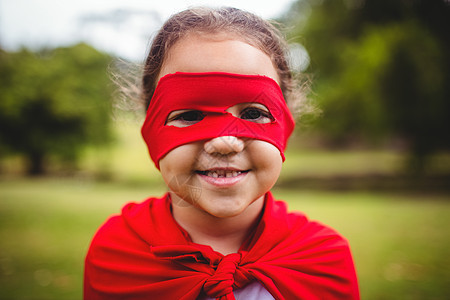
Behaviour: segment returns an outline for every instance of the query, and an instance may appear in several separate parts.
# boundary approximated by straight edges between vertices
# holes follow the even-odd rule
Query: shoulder
[[[309,219],[303,212],[289,212],[286,203],[282,201],[274,201],[273,204],[274,217],[270,228],[267,228],[270,238],[276,237],[278,241],[276,248],[289,249],[294,256],[298,258],[311,255],[318,259],[326,261],[332,258],[345,264],[352,264],[352,257],[348,240],[335,229],[318,221]]]
[[[289,212],[285,203],[281,201],[274,201],[272,223],[264,237],[267,242],[274,239],[278,241],[273,248],[269,250],[270,263],[276,267],[272,269],[266,267],[265,273],[275,284],[277,289],[284,295],[295,295],[290,298],[297,298],[301,296],[310,299],[358,299],[358,287],[354,265],[348,241],[334,229],[320,222],[311,220],[304,214],[300,212]],[[300,285],[294,290],[285,284],[284,275],[279,277],[279,270],[281,266],[285,267],[284,274]]]

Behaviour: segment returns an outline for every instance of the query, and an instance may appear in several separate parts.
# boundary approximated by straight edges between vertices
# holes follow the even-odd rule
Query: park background
[[[290,44],[292,65],[304,86],[310,85],[309,99],[315,108],[307,105],[289,145],[281,177],[274,189],[275,196],[288,202],[290,209],[305,212],[309,217],[330,225],[347,237],[351,244],[359,277],[362,299],[448,299],[450,295],[450,87],[450,35],[450,3],[444,0],[389,1],[385,0],[298,0],[282,2],[258,14],[277,20]],[[81,299],[83,260],[93,234],[109,215],[119,213],[124,203],[163,194],[167,189],[151,162],[139,131],[143,118],[142,109],[121,101],[111,74],[129,74],[118,79],[124,84],[133,84],[150,39],[165,17],[191,3],[173,1],[171,9],[157,10],[156,5],[146,1],[131,1],[132,9],[118,4],[113,8],[97,0],[95,12],[86,11],[74,21],[76,41],[38,37],[43,27],[35,26],[37,31],[15,33],[5,20],[18,17],[11,14],[11,2],[1,0],[0,9],[0,299]],[[37,14],[58,29],[67,1],[49,1],[54,14],[46,18],[33,7],[46,1],[16,1],[15,5],[23,14],[22,23],[32,22],[31,14]],[[258,2],[230,1],[224,3],[257,12]],[[20,46],[9,41],[15,37],[21,37]],[[133,41],[132,32],[139,33]]]

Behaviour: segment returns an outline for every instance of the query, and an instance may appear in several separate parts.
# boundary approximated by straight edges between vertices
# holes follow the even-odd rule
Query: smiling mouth
[[[234,170],[220,169],[216,169],[214,170],[196,171],[198,174],[214,178],[231,178],[236,177],[244,173],[248,173],[250,171],[248,170]]]

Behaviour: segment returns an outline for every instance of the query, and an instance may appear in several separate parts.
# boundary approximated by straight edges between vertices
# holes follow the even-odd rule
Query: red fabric
[[[146,118],[141,131],[149,150],[150,155],[157,168],[159,168],[159,160],[171,150],[181,145],[196,141],[205,140],[220,136],[235,136],[262,140],[270,143],[278,148],[283,159],[287,141],[294,128],[294,121],[284,99],[280,88],[276,82],[268,77],[256,75],[247,75],[213,72],[211,73],[177,73],[164,76],[158,83],[148,109]],[[261,124],[235,117],[225,111],[230,107],[239,103],[256,103],[266,105],[274,119],[271,123]],[[174,110],[190,109],[202,111],[206,115],[204,119],[195,124],[182,128],[165,125],[168,115]]]
[[[259,223],[252,234],[237,253],[224,256],[214,250],[210,247],[193,243],[186,232],[172,218],[170,199],[168,195],[162,198],[151,198],[140,204],[129,204],[123,208],[122,215],[110,218],[99,230],[93,240],[86,258],[84,295],[85,299],[195,299],[204,295],[223,300],[235,299],[231,290],[242,288],[252,281],[257,280],[277,299],[359,299],[358,285],[351,255],[347,242],[333,230],[318,223],[310,221],[302,214],[287,212],[284,202],[274,200],[269,192],[266,197],[264,212]]]

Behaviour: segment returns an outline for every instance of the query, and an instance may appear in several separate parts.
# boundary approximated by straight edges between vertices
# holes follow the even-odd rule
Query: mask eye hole
[[[264,110],[256,107],[249,107],[244,109],[241,113],[240,118],[246,120],[251,121],[257,123],[269,123],[273,121],[273,118],[270,112]]]
[[[256,123],[264,124],[273,122],[274,118],[267,107],[265,105],[258,103],[240,103],[230,107],[227,111],[236,117],[245,120]]]
[[[167,118],[166,123],[165,125],[169,126],[182,127],[186,127],[197,123],[201,121],[205,116],[206,115],[202,112],[197,110],[179,110],[171,112]]]

